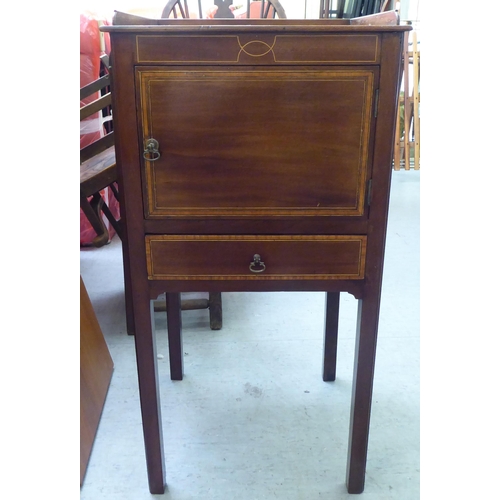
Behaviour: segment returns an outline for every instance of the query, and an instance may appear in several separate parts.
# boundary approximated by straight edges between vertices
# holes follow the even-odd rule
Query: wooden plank
[[[111,105],[111,95],[112,94],[108,93],[89,104],[86,105],[80,108],[80,120],[87,118],[97,112]]]
[[[82,485],[102,412],[113,370],[113,363],[99,324],[83,281],[80,276],[80,484]]]
[[[114,133],[110,132],[96,141],[92,143],[80,150],[80,162],[82,163],[112,147],[114,144]]]
[[[80,89],[80,100],[82,100],[96,92],[99,91],[105,87],[110,85],[110,75],[106,75],[92,82],[85,86]]]

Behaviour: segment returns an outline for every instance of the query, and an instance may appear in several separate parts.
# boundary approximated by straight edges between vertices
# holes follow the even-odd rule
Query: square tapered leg
[[[167,327],[169,350],[171,380],[183,380],[183,357],[182,334],[181,300],[181,294],[170,292],[166,294]]]

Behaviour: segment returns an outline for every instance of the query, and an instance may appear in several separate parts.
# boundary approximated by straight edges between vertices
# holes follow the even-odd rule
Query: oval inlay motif
[[[259,40],[255,40],[245,43],[243,46],[239,40],[238,40],[240,47],[240,55],[242,51],[243,52],[248,55],[254,57],[260,57],[265,55],[273,51],[274,46],[276,42],[276,39],[272,46],[265,42]]]

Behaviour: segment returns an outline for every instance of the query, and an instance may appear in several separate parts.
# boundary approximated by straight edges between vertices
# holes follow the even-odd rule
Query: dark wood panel
[[[341,34],[327,35],[311,35],[289,34],[281,35],[262,33],[241,33],[237,35],[223,34],[211,34],[189,35],[181,34],[168,36],[151,34],[137,37],[137,62],[141,64],[149,63],[226,64],[246,64],[255,62],[255,58],[259,58],[259,64],[312,64],[316,63],[355,64],[376,64],[379,59],[380,42],[378,34],[369,34],[345,35]],[[346,40],[348,40],[350,49],[346,50]]]
[[[350,35],[337,34],[333,35],[304,35],[300,37],[296,35],[276,35],[276,42],[274,50],[276,62],[295,64],[299,62],[306,63],[355,64],[359,65],[374,64],[378,62],[380,46],[378,34],[368,34]],[[350,50],[345,50],[348,43]]]
[[[345,71],[254,71],[250,72],[224,71],[146,71],[138,71],[141,88],[143,139],[154,138],[159,142],[160,159],[145,162],[148,199],[147,212],[149,216],[224,215],[339,215],[363,216],[374,96],[375,75],[373,70]]]
[[[154,234],[239,234],[243,235],[270,234],[328,234],[332,235],[339,234],[367,234],[368,224],[366,218],[358,218],[354,221],[347,217],[297,217],[279,218],[275,217],[263,218],[219,218],[215,219],[206,217],[205,218],[191,219],[176,217],[164,220],[160,219],[153,219],[144,221],[145,233]]]
[[[149,279],[174,279],[178,280],[201,279],[223,280],[228,279],[255,280],[282,279],[286,280],[305,279],[363,279],[366,242],[367,236],[198,236],[146,236],[146,243]],[[263,265],[259,266],[255,262],[256,253],[261,257]]]
[[[86,289],[82,279],[80,277],[80,483],[82,485],[102,412],[113,370],[113,363]]]
[[[288,280],[181,280],[149,280],[149,297],[153,300],[157,299],[161,294],[171,291],[176,292],[261,292],[264,284],[266,292],[283,292],[288,291],[293,292],[298,291],[303,292],[307,291],[314,292],[346,292],[351,294],[358,299],[362,298],[365,280],[320,280],[316,279]]]

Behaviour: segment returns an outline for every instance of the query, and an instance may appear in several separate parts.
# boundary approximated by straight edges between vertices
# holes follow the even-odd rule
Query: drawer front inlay
[[[179,35],[171,34],[167,37],[160,35],[141,35],[137,37],[136,59],[139,64],[149,63],[202,64],[314,64],[322,63],[337,64],[375,64],[379,62],[379,34],[291,35],[260,34],[242,35]],[[344,50],[349,43],[349,51]]]
[[[146,243],[148,276],[150,280],[293,280],[324,279],[364,279],[364,273],[367,236],[249,236],[151,235],[146,237]]]

